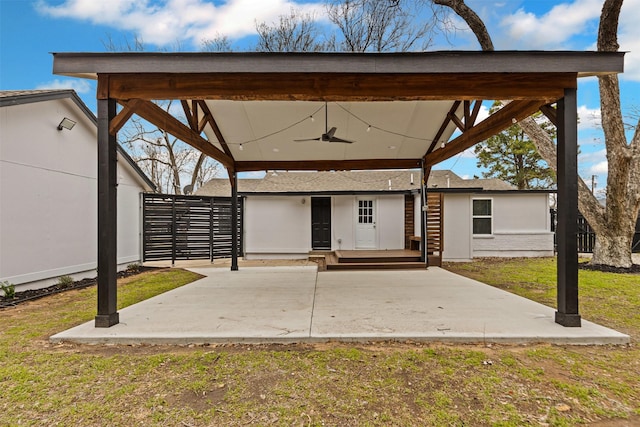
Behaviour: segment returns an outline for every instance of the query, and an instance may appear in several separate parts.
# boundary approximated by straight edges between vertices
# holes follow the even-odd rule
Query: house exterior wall
[[[520,257],[553,256],[553,234],[550,230],[549,202],[547,193],[495,193],[461,194],[447,193],[444,198],[444,242],[443,261],[468,261],[475,257]],[[474,199],[492,199],[492,235],[473,235],[472,204]]]
[[[444,222],[443,226],[444,240],[443,261],[469,261],[473,258],[472,245],[471,210],[471,194],[454,194],[445,194],[444,199]]]
[[[312,249],[311,234],[311,204],[309,196],[269,196],[247,195],[245,201],[244,224],[244,232],[245,258],[250,259],[297,259],[307,258]],[[378,249],[404,249],[404,195],[390,195],[374,196],[377,214],[376,237]],[[347,195],[333,195],[331,205],[331,231],[332,250],[352,250],[356,248],[356,238],[355,223],[357,219],[357,196]]]
[[[96,126],[70,98],[0,107],[0,280],[6,280],[16,285],[18,290],[48,286],[65,274],[77,279],[94,276],[97,256],[97,163]],[[139,193],[144,190],[137,175],[124,159],[120,159],[118,167],[119,182],[118,193],[118,263],[122,266],[140,260],[140,238]],[[58,131],[56,126],[64,116],[78,122],[73,129]]]
[[[473,256],[478,257],[520,257],[553,256],[553,234],[550,230],[549,199],[547,193],[532,193],[530,194],[491,194],[482,198],[492,198],[493,212],[493,232],[491,236],[473,236]]]
[[[244,223],[244,233],[245,259],[261,259],[306,258],[311,247],[311,205],[309,197],[295,196],[247,196],[245,200]]]

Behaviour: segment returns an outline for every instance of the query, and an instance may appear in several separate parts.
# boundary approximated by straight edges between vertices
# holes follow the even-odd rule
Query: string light
[[[311,122],[315,122],[314,115],[320,112],[324,108],[326,108],[326,103],[311,114],[285,127],[265,135],[253,139],[240,142],[227,142],[228,145],[237,145],[240,151],[244,150],[243,145],[266,139],[286,131],[302,123],[307,120],[311,120]],[[371,124],[356,115],[347,109],[342,105],[336,102],[335,104],[347,113],[367,126],[366,132],[370,132],[372,128],[382,132],[414,140],[430,142],[434,140],[427,138],[422,138],[404,134],[385,129]],[[444,142],[442,146],[444,148]]]

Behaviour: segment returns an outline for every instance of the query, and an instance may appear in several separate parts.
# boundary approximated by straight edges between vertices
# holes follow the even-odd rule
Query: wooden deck
[[[325,255],[327,270],[345,270],[368,269],[424,269],[426,264],[420,261],[420,251],[412,250],[361,250],[345,251],[339,250]]]

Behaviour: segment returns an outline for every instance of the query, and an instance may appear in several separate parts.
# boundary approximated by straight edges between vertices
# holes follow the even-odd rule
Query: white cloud
[[[460,153],[459,156],[462,158],[471,159],[475,159],[477,158],[475,153],[474,152],[474,147],[470,147],[472,148],[469,148]]]
[[[79,93],[88,93],[93,90],[90,82],[86,80],[75,79],[71,80],[72,79],[67,80],[53,79],[55,80],[38,85],[35,89],[41,90],[42,89],[50,89],[54,90],[67,89],[72,89]]]
[[[259,2],[251,0],[227,0],[219,4],[205,0],[111,0],[107,1],[85,0],[67,0],[60,4],[53,6],[44,0],[40,0],[36,7],[43,13],[54,17],[76,19],[135,33],[145,42],[160,46],[164,46],[180,41],[190,41],[195,47],[205,40],[221,35],[237,38],[255,33],[255,22],[271,22],[294,7],[305,13],[315,13],[319,20],[324,7],[321,3],[312,3],[298,4],[290,0],[263,0]]]
[[[528,48],[541,49],[566,48],[566,43],[572,36],[582,33],[590,22],[599,18],[602,6],[602,0],[576,0],[570,3],[562,3],[555,6],[548,12],[542,16],[538,16],[521,8],[511,15],[505,17],[500,24],[507,29],[507,33],[511,44],[515,43],[521,49]]]
[[[579,131],[590,130],[596,130],[601,129],[601,111],[599,108],[591,109],[584,105],[578,106],[578,112],[579,122],[578,127]]]
[[[593,174],[604,174],[608,173],[608,164],[606,160],[593,165],[590,169],[590,173]]]
[[[636,1],[630,1],[624,3],[621,10],[619,25],[619,36],[620,50],[628,52],[625,56],[625,71],[621,78],[637,81],[640,81],[640,37],[638,37],[638,22],[640,22],[640,2]]]
[[[606,160],[606,149],[603,149],[586,153],[581,153],[579,156],[579,163],[599,163]]]

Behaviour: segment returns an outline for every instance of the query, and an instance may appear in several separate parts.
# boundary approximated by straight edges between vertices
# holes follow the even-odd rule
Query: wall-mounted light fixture
[[[75,126],[76,122],[66,117],[64,117],[56,128],[60,131],[64,128],[65,129],[70,130]]]

